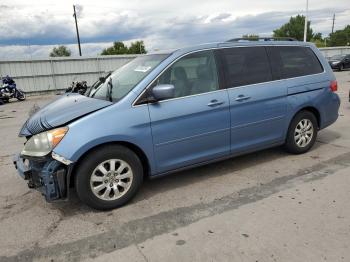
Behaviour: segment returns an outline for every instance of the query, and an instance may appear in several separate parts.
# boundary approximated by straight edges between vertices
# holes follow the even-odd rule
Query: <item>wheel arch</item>
[[[303,111],[308,111],[314,114],[317,120],[318,128],[318,130],[321,126],[321,116],[319,110],[315,107],[311,106],[307,106],[300,109],[300,110],[295,113],[292,119],[300,112]]]
[[[317,131],[320,125],[320,118],[319,111],[314,107],[307,106],[301,108],[295,112],[289,123],[287,132],[285,137],[285,141],[284,145],[287,151],[294,154],[301,154],[306,152],[311,149],[314,144],[316,140],[317,135]],[[295,131],[297,126],[304,117],[312,117],[309,115],[313,115],[313,121],[316,121],[315,125],[318,125],[312,129],[313,135],[308,142],[304,137],[302,141],[307,142],[305,145],[299,145],[295,139]]]
[[[317,120],[317,125],[318,125],[317,129],[319,130],[321,126],[321,115],[319,111],[316,107],[307,105],[309,106],[305,106],[301,107],[292,114],[287,123],[284,135],[285,139],[287,138],[287,134],[291,124],[293,120],[296,116],[298,114],[302,111],[308,111],[314,114]]]
[[[320,112],[316,107],[312,106],[304,106],[295,111],[291,118],[290,117],[288,126],[289,127],[296,115],[300,113],[302,111],[308,111],[314,114],[317,120],[318,128],[319,130],[321,126],[321,116]]]
[[[82,154],[75,163],[69,180],[70,186],[74,185],[75,174],[76,170],[82,162],[87,155],[98,149],[108,145],[120,145],[128,148],[134,152],[139,158],[141,162],[142,163],[144,176],[149,176],[150,172],[150,163],[144,151],[138,146],[132,143],[124,141],[114,141],[110,142],[106,142],[101,144],[99,144],[89,149]]]

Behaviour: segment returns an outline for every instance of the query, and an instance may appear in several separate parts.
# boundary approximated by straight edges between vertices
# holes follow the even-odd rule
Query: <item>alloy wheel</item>
[[[133,178],[133,174],[132,170],[130,166],[126,161],[119,159],[111,159],[103,162],[98,165],[94,170],[91,175],[90,180],[90,186],[92,191],[94,195],[100,199],[108,201],[114,200],[118,199],[127,193],[132,183]]]
[[[312,140],[314,132],[314,128],[312,122],[308,119],[302,119],[296,126],[294,133],[294,140],[297,146],[301,147],[305,147],[310,144],[310,143]]]

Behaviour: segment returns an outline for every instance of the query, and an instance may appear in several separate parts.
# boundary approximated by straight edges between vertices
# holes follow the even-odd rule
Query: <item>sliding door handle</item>
[[[251,98],[250,96],[239,95],[235,100],[239,102],[247,100]]]

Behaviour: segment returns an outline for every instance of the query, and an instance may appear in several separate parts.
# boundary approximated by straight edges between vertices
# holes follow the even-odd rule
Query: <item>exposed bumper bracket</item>
[[[70,174],[72,169],[72,165],[65,165],[58,161],[50,157],[43,159],[28,159],[28,165],[26,165],[25,159],[18,154],[14,159],[14,164],[19,174],[23,179],[28,180],[28,188],[34,188],[41,192],[45,197],[48,202],[59,200],[65,200],[68,198]]]

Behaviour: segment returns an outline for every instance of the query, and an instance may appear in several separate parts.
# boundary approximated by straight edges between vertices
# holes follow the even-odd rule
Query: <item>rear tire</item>
[[[76,192],[80,200],[92,208],[100,210],[110,210],[121,206],[131,200],[136,194],[143,180],[143,167],[141,161],[133,151],[126,147],[118,145],[108,145],[95,150],[88,154],[80,163],[76,172],[75,183]]]
[[[306,152],[310,150],[316,141],[318,126],[317,120],[315,116],[312,112],[308,111],[301,111],[294,117],[290,124],[287,135],[285,146],[286,150],[291,153],[296,154],[301,154]]]

